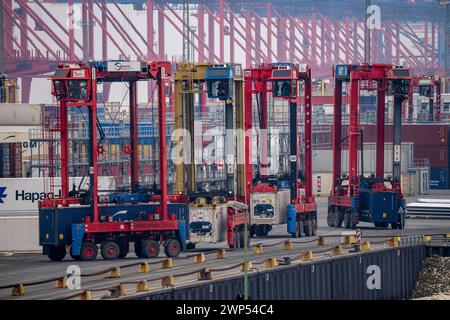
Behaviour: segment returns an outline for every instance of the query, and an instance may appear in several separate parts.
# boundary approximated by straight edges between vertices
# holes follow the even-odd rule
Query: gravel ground
[[[433,256],[426,259],[416,284],[416,287],[413,293],[413,299],[428,300],[450,300],[450,257]]]

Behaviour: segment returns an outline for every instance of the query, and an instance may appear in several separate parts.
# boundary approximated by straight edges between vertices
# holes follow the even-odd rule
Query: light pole
[[[248,300],[248,220],[247,222],[248,215],[248,211],[249,210],[245,209],[245,213],[244,234],[244,300]]]

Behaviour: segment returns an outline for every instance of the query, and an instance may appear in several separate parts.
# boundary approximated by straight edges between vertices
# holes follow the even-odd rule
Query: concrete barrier
[[[39,232],[38,216],[15,216],[13,217],[0,217],[0,252],[40,252],[42,248],[38,245],[39,239],[38,231]]]

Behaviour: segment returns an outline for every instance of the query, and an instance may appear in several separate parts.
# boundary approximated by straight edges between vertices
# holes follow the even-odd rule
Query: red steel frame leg
[[[244,82],[244,119],[245,141],[245,171],[246,191],[246,195],[245,199],[247,204],[251,203],[250,202],[250,189],[252,182],[253,177],[252,168],[252,156],[251,154],[252,150],[251,146],[252,142],[252,136],[251,132],[252,126],[252,81],[248,79]]]
[[[60,130],[61,146],[60,144],[61,152],[61,192],[62,198],[68,198],[69,188],[69,170],[68,165],[69,167],[68,158],[68,115],[67,106],[65,101],[60,101]]]
[[[441,80],[439,79],[437,79],[435,83],[436,98],[435,107],[435,115],[436,113],[435,121],[437,121],[439,122],[441,118]]]
[[[350,83],[350,108],[349,115],[350,113],[349,126],[349,164],[348,162],[349,181],[348,196],[354,195],[354,191],[356,188],[357,183],[358,151],[358,138],[360,134],[359,121],[358,107],[359,97],[359,80],[351,78]]]
[[[139,185],[139,153],[138,130],[138,126],[137,103],[137,81],[129,81],[129,97],[130,119],[130,145],[131,149],[130,160],[131,182],[131,192],[137,192]]]
[[[376,176],[380,179],[384,179],[384,152],[385,130],[385,98],[384,81],[378,80],[377,85],[378,85],[377,96],[377,122],[376,129],[377,133],[376,156]]]
[[[305,192],[306,202],[308,203],[312,202],[312,151],[311,147],[312,141],[312,92],[311,75],[311,71],[309,68],[308,74],[305,80],[305,95],[304,99],[305,109],[304,119],[305,123]]]
[[[166,114],[165,91],[165,80],[162,78],[158,80],[158,122],[160,154],[159,153],[160,179],[160,186],[161,190],[160,207],[161,219],[165,219],[168,217],[167,212],[167,159],[166,151],[167,153],[166,144]]]
[[[337,180],[341,178],[341,152],[342,114],[342,82],[337,80],[336,79],[334,90],[334,108],[333,131],[333,153],[332,151],[333,159],[333,182],[332,180],[333,186],[332,192],[335,190]]]
[[[268,123],[267,100],[267,82],[262,80],[261,85],[260,103],[261,111],[261,122],[260,126],[261,146],[261,162],[262,166],[261,171],[261,176],[266,177],[268,173],[268,132]]]
[[[94,223],[99,223],[98,193],[98,168],[97,164],[98,162],[97,129],[96,124],[97,114],[96,116],[97,108],[97,99],[96,95],[97,91],[97,84],[96,79],[92,79],[92,93],[93,91],[92,100],[90,105],[91,113],[91,123],[90,127],[91,143],[90,179],[91,185],[90,187],[92,191],[91,192],[92,197],[91,202],[93,210]],[[92,69],[92,72],[95,72],[95,69]]]

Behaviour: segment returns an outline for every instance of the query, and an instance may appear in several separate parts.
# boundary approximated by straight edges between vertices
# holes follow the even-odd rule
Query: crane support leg
[[[261,171],[261,177],[263,178],[267,177],[268,171],[268,122],[267,99],[267,82],[263,81],[261,84],[260,102],[261,121],[260,125],[261,149],[261,162],[262,166]]]
[[[68,120],[67,105],[63,100],[60,104],[60,125],[61,133],[60,131],[61,143],[61,186],[62,198],[67,198],[69,193],[69,173],[68,150],[69,147],[68,142]]]
[[[167,204],[168,200],[167,193],[167,171],[166,138],[166,121],[165,82],[166,81],[162,78],[158,80],[158,121],[159,143],[159,162],[160,170],[159,174],[160,182],[161,195],[160,202],[160,211],[162,220],[167,219]]]
[[[233,122],[234,124],[233,117],[233,105],[231,101],[227,101],[225,105],[225,122],[226,128],[225,143],[226,157],[227,165],[226,163],[227,171],[227,192],[232,192],[234,189],[234,137]]]
[[[333,150],[332,154],[333,158],[333,185],[337,183],[337,180],[341,178],[341,152],[342,116],[342,81],[336,81],[334,91],[334,108],[333,131]]]
[[[304,99],[305,109],[305,147],[305,195],[307,203],[312,202],[312,151],[311,147],[312,141],[312,88],[310,70],[309,69],[309,74],[305,81],[305,95]]]
[[[384,88],[385,86],[384,81],[379,80],[377,83],[378,87],[377,94],[377,127],[376,125],[377,131],[376,156],[376,175],[379,179],[383,179],[384,175],[384,152],[385,130],[385,92]]]
[[[348,197],[353,195],[358,183],[358,167],[358,139],[360,134],[359,119],[358,107],[359,101],[359,81],[355,79],[351,79],[350,86],[351,84],[350,93],[350,108],[349,115],[350,113],[349,126],[349,164],[348,168],[349,174],[349,180]]]
[[[182,88],[182,81],[175,81],[175,90],[176,95],[174,100],[175,108],[175,128],[179,134],[175,139],[174,144],[174,148],[179,147],[177,148],[181,149],[177,156],[183,157],[181,159],[177,159],[175,166],[175,190],[177,194],[184,194],[185,190],[184,175],[184,149],[183,144],[187,142],[184,141],[184,137],[180,134],[183,129],[183,102],[182,95],[183,97]]]
[[[291,102],[289,107],[290,111],[289,124],[290,122],[290,189],[291,201],[297,200],[297,182],[298,178],[297,157],[297,102]]]
[[[193,152],[195,140],[195,120],[194,113],[195,115],[194,102],[194,95],[191,93],[185,93],[183,96],[185,108],[186,122],[185,128],[190,135],[190,144],[191,148],[190,157],[189,161],[186,166],[187,176],[187,181],[186,188],[188,194],[192,193],[196,191],[195,180],[195,152]]]
[[[130,155],[131,187],[131,192],[136,193],[139,188],[139,157],[138,128],[137,101],[137,81],[129,81],[129,97],[130,119],[130,147],[131,151]]]
[[[403,98],[395,95],[394,100],[394,106],[393,129],[393,178],[395,182],[400,182],[401,166],[401,109],[403,101]]]
[[[99,223],[98,193],[98,172],[97,164],[98,160],[97,129],[97,113],[96,94],[93,94],[90,106],[89,107],[89,118],[90,128],[89,132],[90,136],[90,156],[89,160],[90,192],[90,200],[91,206],[93,213],[93,223]],[[92,92],[97,93],[97,88],[96,82],[94,79],[92,82]]]

